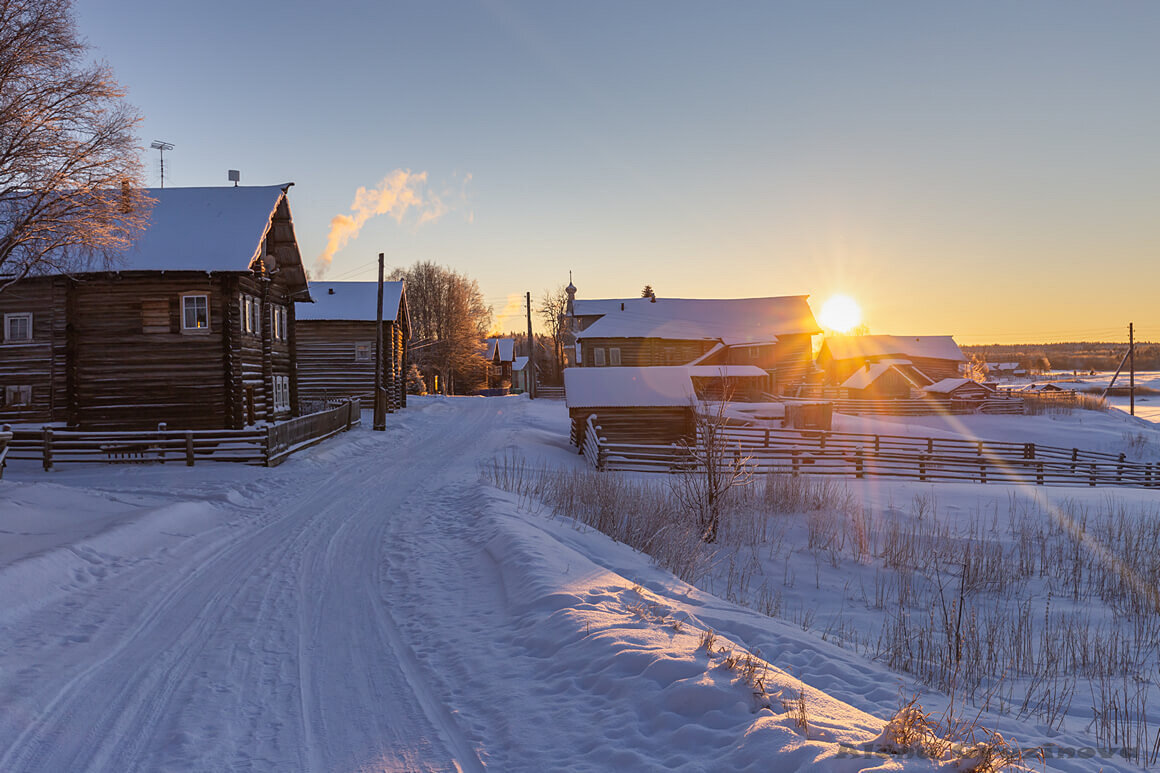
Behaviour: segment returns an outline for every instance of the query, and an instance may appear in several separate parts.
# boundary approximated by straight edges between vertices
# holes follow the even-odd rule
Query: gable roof
[[[893,371],[900,375],[915,388],[919,387],[914,378],[901,367],[892,363],[872,363],[854,372],[841,386],[846,389],[861,390],[866,389],[887,373]]]
[[[340,282],[315,282],[310,285],[314,303],[301,303],[296,306],[296,318],[302,320],[376,321],[377,316],[378,281],[344,281]],[[383,321],[397,321],[401,309],[406,314],[403,298],[405,294],[404,281],[383,281]]]
[[[721,340],[728,343],[776,342],[779,335],[810,334],[821,332],[807,302],[808,296],[785,296],[781,297],[729,299],[675,299],[659,298],[654,302],[647,298],[604,301],[575,301],[576,316],[585,316],[602,313],[602,317],[578,334],[576,338],[664,338],[674,340]]]
[[[984,390],[988,392],[995,391],[978,382],[965,378],[946,378],[922,388],[926,392],[933,393],[950,394],[957,390],[969,385],[972,390]]]
[[[958,362],[965,362],[966,358],[952,336],[914,336],[868,335],[866,336],[830,336],[823,341],[822,350],[828,352],[830,357],[835,360],[857,359],[895,355],[902,355],[910,357],[951,360]]]
[[[691,407],[697,399],[688,368],[681,366],[655,366],[651,367],[574,367],[564,369],[566,403],[569,408],[608,407]]]
[[[508,338],[488,338],[486,341],[487,347],[485,356],[490,362],[495,356],[498,348],[500,362],[510,362],[514,360],[514,339]]]

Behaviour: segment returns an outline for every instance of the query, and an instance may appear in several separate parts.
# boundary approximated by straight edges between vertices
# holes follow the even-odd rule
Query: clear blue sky
[[[476,277],[498,313],[509,296],[565,284],[572,269],[582,297],[632,296],[647,282],[662,296],[727,297],[809,293],[817,306],[834,292],[857,298],[874,333],[955,334],[961,342],[1120,338],[1130,319],[1145,338],[1160,340],[1160,6],[1151,2],[729,2],[331,2],[76,0],[79,30],[110,65],[144,116],[141,141],[168,140],[167,186],[225,185],[227,168],[241,169],[243,185],[295,181],[290,203],[308,264],[324,251],[331,217],[349,212],[354,194],[400,168],[427,175],[425,189],[444,203],[439,218],[419,224],[420,212],[372,218],[335,258],[327,278],[371,278],[373,257],[383,250],[393,266],[431,259]],[[151,184],[158,184],[156,152],[148,154]]]

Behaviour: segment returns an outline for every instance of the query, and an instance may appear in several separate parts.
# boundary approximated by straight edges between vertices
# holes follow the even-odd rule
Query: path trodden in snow
[[[0,585],[6,608],[0,616],[0,771],[280,771],[929,770],[935,763],[919,759],[844,755],[841,744],[862,744],[880,732],[883,722],[775,669],[760,671],[762,692],[740,668],[723,665],[747,632],[786,628],[693,591],[649,565],[648,559],[592,533],[528,512],[479,480],[479,464],[553,422],[548,405],[513,399],[429,400],[392,418],[386,434],[360,430],[306,452],[274,471],[226,466],[69,470],[49,476],[13,467],[0,490],[0,529],[20,522],[26,534],[10,533]],[[849,658],[817,670],[839,676],[844,687],[888,703],[893,691],[877,667]],[[810,706],[808,731],[782,705],[801,694]],[[560,419],[559,461],[567,462],[565,419]],[[710,653],[701,644],[710,625],[720,631]],[[53,512],[54,501],[68,501],[69,513]]]

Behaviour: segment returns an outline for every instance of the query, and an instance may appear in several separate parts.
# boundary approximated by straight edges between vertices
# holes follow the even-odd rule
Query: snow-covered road
[[[8,613],[0,652],[0,690],[4,708],[0,731],[0,771],[156,770],[481,770],[480,762],[440,696],[440,686],[399,627],[409,613],[392,586],[408,573],[402,565],[419,557],[408,548],[439,521],[469,524],[474,501],[464,482],[476,479],[478,458],[500,415],[480,400],[468,411],[431,410],[421,433],[363,434],[307,462],[295,461],[253,483],[233,486],[209,514],[193,503],[162,508],[149,516],[164,523],[156,541],[127,539],[124,533],[69,548],[69,568],[47,556],[9,569],[24,584],[43,581],[42,595],[30,588],[21,614]],[[434,602],[455,598],[457,578],[449,575]],[[442,547],[450,555],[459,549],[452,529]]]

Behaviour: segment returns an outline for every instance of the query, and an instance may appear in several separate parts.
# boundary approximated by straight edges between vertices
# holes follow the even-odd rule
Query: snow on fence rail
[[[99,432],[64,430],[48,427],[38,430],[11,430],[6,449],[0,448],[0,461],[6,451],[9,460],[40,461],[46,471],[61,463],[183,463],[191,467],[198,461],[237,462],[270,466],[278,465],[294,452],[360,424],[360,401],[353,398],[326,410],[259,428],[236,430],[167,430],[124,432]]]
[[[1021,415],[1025,413],[1025,399],[1021,396],[1000,396],[977,400],[941,400],[933,398],[901,398],[859,399],[826,397],[808,398],[800,396],[796,398],[781,396],[775,400],[789,403],[801,400],[811,402],[823,401],[832,403],[834,412],[850,415],[875,416],[881,415],[888,416],[959,415],[976,413]]]
[[[1028,444],[803,431],[789,433],[777,430],[760,430],[749,430],[750,435],[741,435],[736,427],[725,430],[722,452],[755,473],[834,475],[856,478],[883,477],[933,482],[940,481],[1022,483],[1050,485],[1122,486],[1160,488],[1160,462],[1130,462],[1120,456]],[[686,447],[679,445],[653,445],[613,442],[602,436],[598,416],[589,416],[583,452],[591,464],[600,470],[670,473],[696,471],[698,463]]]

